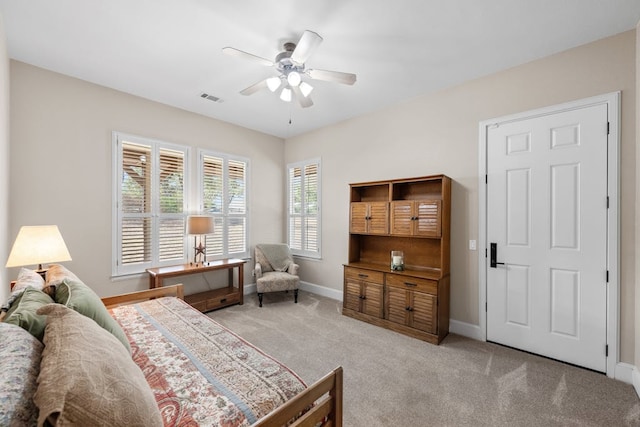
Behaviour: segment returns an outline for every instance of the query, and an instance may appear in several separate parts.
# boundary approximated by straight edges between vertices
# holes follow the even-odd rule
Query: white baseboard
[[[625,382],[625,383],[632,384],[634,371],[637,373],[637,371],[633,365],[626,363],[622,362],[618,362],[616,365],[614,375],[614,379]],[[640,386],[640,382],[638,385]]]
[[[453,333],[467,337],[473,339],[481,341],[485,341],[485,337],[482,336],[482,332],[479,326],[456,320],[450,319],[449,332]]]
[[[343,301],[343,293],[342,291],[329,288],[311,283],[307,282],[301,281],[300,285],[300,289],[322,296],[339,301]]]
[[[637,367],[633,366],[632,373],[632,380],[631,382],[636,392],[636,393],[640,398],[640,372]]]
[[[251,284],[243,286],[243,294],[246,295],[256,293],[256,284],[254,283]]]
[[[301,281],[300,284],[300,289],[322,296],[336,300],[341,301],[343,300],[343,292],[338,290],[332,289],[322,286],[307,282]],[[244,285],[244,295],[252,294],[257,292],[255,283]]]

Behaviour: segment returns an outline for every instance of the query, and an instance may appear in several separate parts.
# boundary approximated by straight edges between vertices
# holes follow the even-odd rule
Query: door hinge
[[[485,184],[488,184],[488,174],[485,174]]]
[[[485,312],[488,312],[488,304],[489,303],[485,302]]]
[[[609,270],[606,270],[606,282],[609,283]]]
[[[605,357],[608,357],[608,345],[605,345]]]
[[[607,135],[611,134],[610,133],[610,122],[607,122]]]
[[[485,258],[487,258],[487,248],[485,248]]]
[[[608,195],[606,198],[606,208],[609,209],[610,207],[610,199]]]

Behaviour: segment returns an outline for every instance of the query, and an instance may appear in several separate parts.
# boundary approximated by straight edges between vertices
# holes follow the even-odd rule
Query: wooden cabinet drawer
[[[189,304],[200,311],[204,312],[216,309],[230,305],[240,303],[240,293],[237,288],[229,287],[224,287],[217,289],[193,294],[185,295],[184,300]]]
[[[388,273],[386,280],[386,285],[411,290],[428,293],[433,295],[437,295],[438,283],[436,280],[423,279],[414,277]]]
[[[366,281],[371,283],[384,284],[384,273],[370,270],[361,269],[350,267],[345,267],[345,277],[346,279]]]
[[[207,301],[205,300],[199,301],[193,300],[191,301],[187,301],[191,306],[200,311],[203,312],[207,311]],[[185,295],[185,297],[185,302],[187,299]]]
[[[206,303],[207,307],[207,310],[211,310],[225,306],[233,304],[239,304],[239,293],[235,292],[237,293],[232,293],[222,296],[207,299]]]

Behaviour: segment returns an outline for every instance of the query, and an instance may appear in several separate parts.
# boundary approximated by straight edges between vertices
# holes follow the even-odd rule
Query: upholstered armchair
[[[266,292],[287,291],[294,290],[294,302],[297,303],[299,283],[298,270],[299,266],[294,263],[289,247],[285,244],[258,244],[255,248],[255,265],[254,270],[260,307],[262,307],[263,295]]]

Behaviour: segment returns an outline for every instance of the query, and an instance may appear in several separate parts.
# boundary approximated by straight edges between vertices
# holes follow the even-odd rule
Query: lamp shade
[[[311,92],[313,89],[313,87],[309,84],[305,82],[302,82],[299,87],[300,87],[300,91],[301,91],[304,97],[308,97]]]
[[[301,77],[299,73],[295,71],[291,71],[287,76],[287,80],[290,86],[296,87],[296,86],[300,85],[301,81]]]
[[[280,86],[281,85],[281,81],[279,77],[271,77],[266,80],[267,85],[269,89],[271,92],[275,92]]]
[[[280,97],[280,99],[286,102],[290,102],[292,98],[292,91],[290,88],[286,87],[282,90]]]
[[[190,215],[187,220],[187,228],[186,233],[188,234],[197,235],[210,234],[214,232],[214,219],[212,216],[200,215]]]
[[[15,240],[5,267],[15,267],[29,265],[68,261],[72,259],[64,241],[56,225],[47,225],[43,226],[22,226]]]

